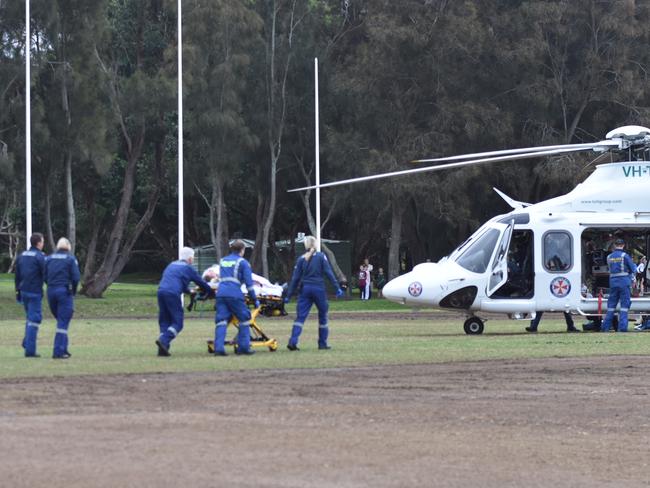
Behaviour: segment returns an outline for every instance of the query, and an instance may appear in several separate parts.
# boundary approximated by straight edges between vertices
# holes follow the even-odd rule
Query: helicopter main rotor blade
[[[596,143],[568,144],[525,148],[502,150],[467,154],[447,157],[426,159],[422,159],[411,161],[414,163],[439,162],[488,157],[515,154],[523,154],[532,152],[552,150],[559,150],[563,149],[570,150],[596,150],[600,148],[603,150],[614,147],[619,147],[621,142],[614,140],[607,140]]]
[[[522,159],[529,159],[538,157],[585,151],[587,149],[582,148],[565,149],[567,148],[534,152],[523,154],[508,155],[497,157],[479,159],[438,165],[392,172],[331,182],[322,184],[287,190],[289,192],[295,192],[309,190],[317,188],[323,188],[343,185],[404,175],[410,174],[436,171],[472,165]]]

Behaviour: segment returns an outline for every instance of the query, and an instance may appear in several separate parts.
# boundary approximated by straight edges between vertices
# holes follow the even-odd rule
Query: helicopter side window
[[[569,270],[572,266],[572,240],[570,234],[564,231],[550,231],[545,234],[543,238],[543,263],[546,270],[552,272],[563,272]]]
[[[484,273],[488,266],[498,239],[500,235],[499,229],[490,229],[469,245],[469,246],[462,255],[458,258],[457,263],[464,268],[475,273]]]

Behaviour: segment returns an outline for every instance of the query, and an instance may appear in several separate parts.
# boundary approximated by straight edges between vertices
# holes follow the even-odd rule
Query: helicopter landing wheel
[[[470,317],[465,321],[464,326],[464,330],[466,334],[471,335],[478,335],[483,333],[484,327],[484,322],[480,318],[476,317]]]

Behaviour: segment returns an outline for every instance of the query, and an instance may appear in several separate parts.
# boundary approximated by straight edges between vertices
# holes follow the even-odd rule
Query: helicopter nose
[[[405,283],[404,277],[400,276],[388,282],[382,289],[382,295],[387,299],[391,301],[403,304],[405,303],[405,293],[407,286]]]

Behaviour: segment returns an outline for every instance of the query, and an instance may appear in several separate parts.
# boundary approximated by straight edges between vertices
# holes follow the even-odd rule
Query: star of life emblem
[[[552,294],[556,297],[561,298],[566,297],[569,293],[571,289],[571,284],[569,280],[565,277],[557,277],[551,281],[550,288]]]
[[[421,283],[417,282],[414,282],[409,285],[408,290],[409,294],[414,297],[417,297],[421,295],[423,289]]]

